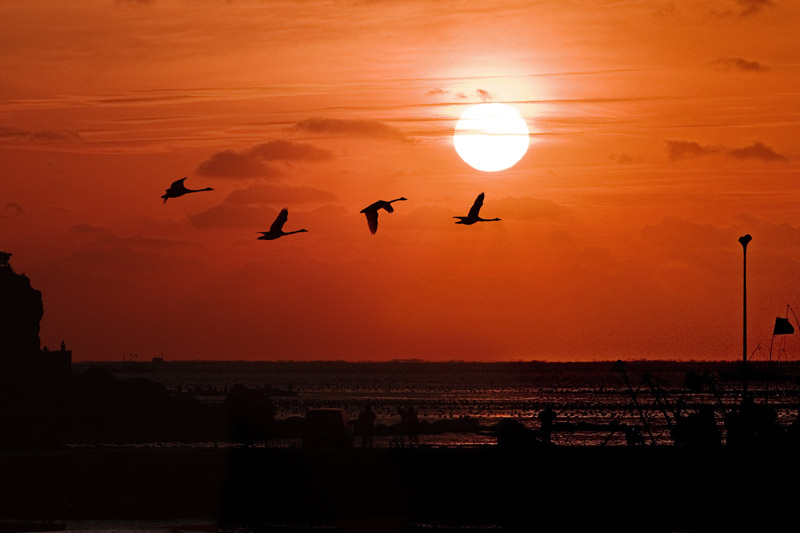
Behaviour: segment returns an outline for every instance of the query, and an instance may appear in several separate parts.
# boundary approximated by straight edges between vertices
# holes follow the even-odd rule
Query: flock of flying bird
[[[370,232],[376,234],[378,226],[378,211],[382,209],[389,213],[395,211],[391,204],[398,201],[406,201],[405,196],[389,201],[379,200],[359,211],[365,214]],[[288,218],[288,209],[283,207],[268,231],[260,232],[259,240],[273,240],[283,236],[307,231],[306,229],[284,232],[283,227]],[[484,193],[480,193],[471,207],[467,216],[453,216],[458,219],[457,224],[471,225],[478,222],[500,221],[500,218],[486,219],[480,217],[479,213],[484,201]],[[172,183],[163,196],[164,203],[171,198],[176,198],[187,194],[215,190],[209,187],[202,189],[188,189],[183,182],[188,178],[184,177]]]

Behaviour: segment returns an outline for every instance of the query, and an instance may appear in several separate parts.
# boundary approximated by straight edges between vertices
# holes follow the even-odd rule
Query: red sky
[[[769,346],[772,322],[791,303],[800,310],[800,149],[800,60],[797,43],[800,6],[787,0],[528,2],[339,1],[103,0],[6,0],[0,12],[0,248],[14,253],[11,264],[45,294],[42,342],[54,348],[64,338],[78,360],[120,359],[130,353],[174,359],[309,359],[554,360],[636,358],[737,359],[741,354],[741,234],[752,233],[748,259],[750,346]],[[524,116],[534,136],[526,157],[510,170],[485,174],[464,164],[452,148],[454,122],[468,106],[485,100],[510,103]],[[360,209],[379,199],[408,198],[391,214],[381,213],[379,233],[370,236]],[[306,228],[309,232],[268,242],[256,240],[283,207],[289,207],[287,230]],[[455,226],[480,191],[487,197],[481,214],[502,222]],[[163,202],[160,197],[171,182],[186,175],[188,187],[216,189]]]

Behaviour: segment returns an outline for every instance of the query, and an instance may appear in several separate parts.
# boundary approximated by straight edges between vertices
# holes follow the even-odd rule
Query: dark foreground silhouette
[[[729,448],[707,453],[673,448],[553,448],[511,451],[495,447],[476,449],[391,449],[315,450],[245,448],[232,450],[163,449],[81,450],[0,455],[0,519],[137,519],[162,520],[191,517],[206,523],[245,524],[255,531],[275,524],[331,527],[332,531],[407,531],[420,523],[502,527],[504,531],[747,531],[791,530],[795,522],[796,490],[771,490],[800,474],[797,460],[781,461],[779,468],[766,468],[763,460]],[[775,450],[772,457],[789,457],[790,450]]]
[[[162,197],[165,204],[169,198],[176,198],[191,193],[208,191],[212,191],[215,189],[208,187],[201,189],[190,189],[186,188],[184,182],[188,178],[184,177],[172,183],[165,193]]]
[[[479,213],[484,201],[484,194],[482,191],[478,196],[474,202],[467,216],[454,216],[453,218],[460,219],[455,223],[458,224],[471,225],[477,222],[484,221],[500,221],[500,218],[486,219],[480,217]]]

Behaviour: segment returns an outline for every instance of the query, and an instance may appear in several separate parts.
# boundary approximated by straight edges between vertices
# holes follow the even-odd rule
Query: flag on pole
[[[789,321],[788,318],[777,317],[775,323],[773,335],[778,335],[793,334],[795,330]]]

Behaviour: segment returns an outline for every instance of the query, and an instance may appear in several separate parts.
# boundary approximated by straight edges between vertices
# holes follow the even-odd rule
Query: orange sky
[[[168,359],[321,359],[544,360],[656,358],[741,358],[741,250],[737,236],[753,234],[748,257],[750,347],[769,346],[772,322],[791,303],[800,310],[800,149],[800,60],[797,43],[800,5],[786,0],[531,2],[337,1],[108,0],[5,0],[0,13],[0,245],[45,297],[42,342],[54,348],[64,338],[78,360],[164,357]],[[513,104],[535,134],[528,153],[516,167],[496,173],[481,173],[462,162],[453,149],[452,128],[466,106],[486,100]],[[379,232],[370,236],[360,209],[375,201],[405,196],[392,215],[381,213]],[[286,230],[305,228],[310,232],[267,242],[255,240],[284,205],[290,209]],[[479,192],[487,193],[482,215],[502,222],[460,226],[450,217],[465,214]],[[190,187],[216,190],[163,202],[160,197],[171,182],[185,175]]]

